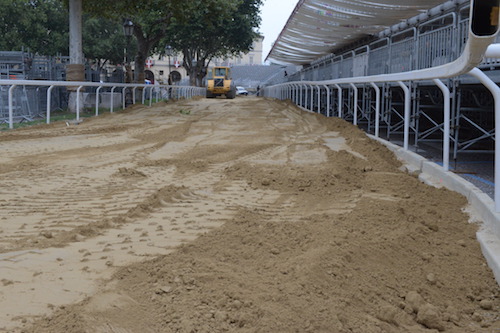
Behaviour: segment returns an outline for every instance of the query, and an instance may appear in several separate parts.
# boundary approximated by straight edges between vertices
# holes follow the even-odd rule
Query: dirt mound
[[[75,251],[74,265],[82,277],[93,274],[95,280],[108,274],[107,281],[83,297],[51,305],[50,311],[10,314],[13,329],[25,332],[255,332],[488,332],[500,330],[499,289],[474,237],[478,226],[470,223],[463,210],[467,201],[456,193],[427,186],[400,170],[401,165],[385,147],[368,139],[364,133],[346,122],[303,112],[288,103],[254,98],[229,100],[200,100],[164,104],[146,111],[139,109],[106,118],[100,128],[110,121],[119,121],[126,132],[98,132],[109,140],[105,148],[99,140],[87,142],[85,154],[93,159],[84,167],[93,172],[76,178],[59,166],[70,163],[64,151],[54,153],[38,168],[55,170],[61,182],[88,189],[90,196],[74,200],[67,189],[55,197],[74,206],[73,215],[87,222],[108,221],[105,227],[84,232],[92,223],[53,228],[58,221],[52,209],[43,211],[45,239],[57,239],[59,234],[75,232],[86,237],[65,243],[67,252]],[[29,237],[32,226],[28,224],[23,236],[7,229],[2,240],[6,250],[13,249],[12,237]],[[1,177],[24,177],[57,189],[52,182],[29,177],[29,171],[8,171]],[[0,290],[7,294],[22,282],[8,276]],[[6,199],[2,217],[15,224],[14,212]],[[41,277],[49,271],[39,274],[30,287],[44,285]],[[76,156],[77,147],[68,147],[80,164],[84,159]],[[110,152],[105,155],[93,156],[89,150]],[[37,208],[13,196],[19,205]],[[179,108],[190,109],[189,115],[177,113]],[[83,135],[87,135],[93,124],[88,121]],[[70,256],[58,262],[68,265],[72,262]],[[34,159],[27,148],[24,158]],[[8,155],[9,163],[14,163],[17,157]],[[137,123],[142,128],[132,129],[130,123]],[[42,199],[33,193],[31,201]],[[144,255],[155,256],[145,261]],[[28,241],[22,249],[30,249]]]

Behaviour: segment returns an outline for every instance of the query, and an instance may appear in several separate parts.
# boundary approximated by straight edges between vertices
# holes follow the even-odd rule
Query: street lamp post
[[[129,19],[125,19],[123,24],[123,28],[124,34],[126,37],[125,59],[126,79],[126,83],[130,83],[131,81],[131,72],[130,63],[128,55],[128,51],[130,46],[130,40],[133,33],[134,27],[134,26],[133,22]]]
[[[168,84],[172,84],[171,73],[171,58],[170,58],[173,54],[173,50],[171,45],[166,45],[165,50],[166,54],[168,58]]]

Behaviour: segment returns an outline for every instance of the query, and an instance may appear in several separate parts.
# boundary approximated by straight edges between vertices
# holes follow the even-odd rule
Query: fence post
[[[309,84],[310,88],[311,88],[310,101],[310,105],[309,109],[312,113],[313,112],[314,102],[314,86],[311,84]]]
[[[125,94],[126,96],[126,91],[127,87],[123,87],[122,92],[122,109],[124,110],[126,107],[126,99]]]
[[[80,107],[81,103],[80,92],[83,87],[84,86],[79,86],[76,93],[77,93],[76,106],[76,121],[78,122],[80,119]]]
[[[445,171],[449,171],[449,160],[450,138],[450,93],[449,89],[442,81],[438,79],[434,79],[433,81],[441,90],[443,94],[444,108],[444,120],[443,128],[444,126],[443,143],[443,167]]]
[[[318,104],[317,111],[318,115],[320,113],[321,101],[321,89],[319,85],[316,85],[316,86],[318,89],[318,95],[317,100]]]
[[[9,89],[8,91],[8,95],[9,113],[9,129],[13,129],[13,92],[16,87],[16,85],[12,85]]]
[[[408,150],[410,122],[411,102],[411,97],[409,88],[401,81],[398,81],[399,86],[403,89],[405,95],[404,112],[404,144],[403,146],[404,150]]]
[[[479,79],[482,84],[486,86],[493,96],[494,100],[495,129],[495,142],[494,183],[494,193],[495,211],[500,212],[500,155],[500,144],[498,140],[500,133],[500,87],[494,82],[485,74],[480,70],[478,68],[474,68],[468,73]]]
[[[113,113],[114,109],[114,91],[116,87],[117,86],[113,86],[111,90],[111,98],[110,109],[110,113]]]
[[[340,85],[336,84],[333,85],[338,89],[338,117],[341,118],[342,118],[342,102],[343,104],[342,97],[342,89]]]
[[[380,89],[375,83],[371,82],[371,86],[374,88],[376,95],[376,99],[375,104],[376,102],[375,113],[375,137],[379,138],[380,116]]]
[[[326,115],[328,117],[330,117],[330,88],[326,85],[322,85],[325,87],[327,94],[327,98]]]
[[[302,92],[303,84],[299,84],[299,105],[302,106],[303,106],[303,94]]]
[[[47,90],[47,102],[46,119],[46,123],[49,124],[50,124],[51,106],[51,93],[54,87],[52,84]]]
[[[357,126],[357,120],[358,102],[358,90],[356,86],[352,83],[350,83],[351,86],[354,90],[354,106],[353,125]]]
[[[99,110],[98,112],[99,108],[99,93],[102,87],[103,86],[99,86],[96,90],[96,101],[95,105],[96,103],[95,110],[95,116],[98,116]]]

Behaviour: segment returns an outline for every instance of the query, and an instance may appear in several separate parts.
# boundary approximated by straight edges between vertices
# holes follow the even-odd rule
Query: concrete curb
[[[397,158],[404,162],[409,173],[418,173],[420,180],[427,184],[438,187],[443,186],[451,190],[459,193],[465,196],[473,210],[475,215],[483,222],[480,229],[476,235],[481,247],[484,256],[495,277],[496,281],[500,286],[500,213],[495,213],[494,202],[489,196],[461,177],[451,172],[445,172],[442,167],[413,152],[405,150],[401,147],[379,138],[372,135],[367,135],[372,139],[378,141],[386,146],[390,150],[394,152]]]

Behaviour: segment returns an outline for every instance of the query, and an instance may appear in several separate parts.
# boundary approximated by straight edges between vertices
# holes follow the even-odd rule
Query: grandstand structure
[[[346,78],[386,75],[432,68],[455,61],[462,53],[468,39],[471,4],[469,0],[452,0],[424,10],[428,2],[413,6],[398,2],[406,13],[418,13],[413,16],[403,18],[399,10],[394,17],[394,12],[382,15],[381,20],[396,21],[393,25],[382,29],[376,21],[363,27],[344,24],[369,16],[367,12],[362,12],[363,5],[353,8],[358,1],[352,1],[350,6],[335,0],[327,1],[301,0],[294,11],[267,58],[270,62],[300,64],[302,69],[282,78],[281,82],[322,81]],[[299,93],[303,95],[301,102],[306,109],[317,110],[326,115],[332,115],[341,109],[342,117],[359,125],[371,133],[375,133],[375,124],[379,123],[377,131],[388,140],[397,140],[403,134],[404,124],[405,93],[397,82],[386,82],[378,85],[381,94],[380,113],[376,115],[376,89],[369,83],[339,86],[329,85],[324,89],[306,87]],[[475,77],[467,75],[444,78],[444,83],[451,92],[451,130],[449,136],[453,161],[467,153],[492,153],[494,148],[494,101],[489,90]],[[442,145],[445,119],[443,114],[444,100],[441,89],[431,80],[406,81],[411,94],[410,137],[413,148],[432,147],[439,149]],[[485,58],[477,67],[495,82],[500,82],[500,58]],[[293,38],[298,35],[312,38],[310,49],[307,41]],[[325,33],[329,29],[339,33],[344,35],[333,36]],[[316,98],[305,98],[316,93],[320,95]],[[389,5],[392,1],[377,1]],[[313,16],[318,23],[313,26]],[[299,34],[298,29],[306,29]],[[300,43],[302,50],[296,49]],[[354,105],[354,94],[357,98]]]
[[[290,73],[297,72],[297,66],[293,65],[286,66],[274,65],[269,66],[267,65],[245,65],[232,66],[232,74],[235,85],[244,87],[252,91],[256,91],[261,85],[266,84],[268,85],[282,82],[285,77]]]

